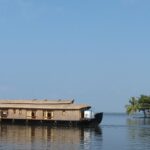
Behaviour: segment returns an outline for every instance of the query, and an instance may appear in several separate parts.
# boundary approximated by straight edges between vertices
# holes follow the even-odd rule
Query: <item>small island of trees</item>
[[[144,95],[139,96],[141,97],[131,97],[129,101],[129,103],[130,104],[126,105],[126,111],[128,115],[133,114],[139,111],[140,112],[141,110],[144,114],[144,117],[150,117],[150,96]]]

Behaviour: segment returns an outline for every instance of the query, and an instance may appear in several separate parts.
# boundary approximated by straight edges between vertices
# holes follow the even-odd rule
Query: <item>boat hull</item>
[[[30,120],[22,119],[14,119],[2,118],[0,121],[1,124],[14,124],[29,125],[41,125],[56,126],[62,126],[66,127],[71,126],[82,126],[93,127],[98,126],[101,122],[103,117],[103,113],[99,113],[95,114],[95,117],[91,119],[83,119],[78,121],[66,120],[65,121],[59,120],[38,120],[34,119]]]

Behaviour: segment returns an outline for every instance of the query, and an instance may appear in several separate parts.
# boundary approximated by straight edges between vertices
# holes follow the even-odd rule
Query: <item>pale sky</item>
[[[78,103],[84,103],[92,105],[95,111],[112,112],[125,112],[125,106],[131,96],[139,96],[142,94],[150,95],[150,0],[61,0],[0,0],[0,99],[74,99]]]

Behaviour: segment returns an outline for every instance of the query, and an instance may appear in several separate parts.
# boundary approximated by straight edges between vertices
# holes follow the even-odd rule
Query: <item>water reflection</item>
[[[144,149],[149,149],[150,147],[149,138],[150,140],[150,118],[129,118],[128,120],[127,118],[128,132],[128,136],[130,140],[129,139],[130,143],[130,146],[132,146],[132,150],[137,149],[137,146],[139,150],[142,150],[144,146]]]
[[[27,126],[7,125],[0,125],[0,149],[50,149],[55,150],[64,149],[69,150],[84,149],[88,149],[93,146],[97,146],[95,144],[96,142],[98,146],[101,145],[102,139],[102,131],[100,127],[94,128],[51,128],[47,126]]]
[[[142,118],[138,117],[140,118],[136,117],[138,118],[134,117],[136,118],[128,118],[127,120],[127,124],[130,125],[139,125],[137,126],[142,125],[150,125],[150,118]]]

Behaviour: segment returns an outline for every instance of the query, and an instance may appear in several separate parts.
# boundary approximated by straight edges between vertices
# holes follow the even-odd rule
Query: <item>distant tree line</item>
[[[147,117],[147,113],[150,112],[150,96],[144,95],[139,96],[141,97],[132,97],[129,99],[129,103],[130,104],[126,105],[126,110],[127,114],[130,114],[128,115],[136,113],[138,111],[142,111],[144,113],[144,117]]]

